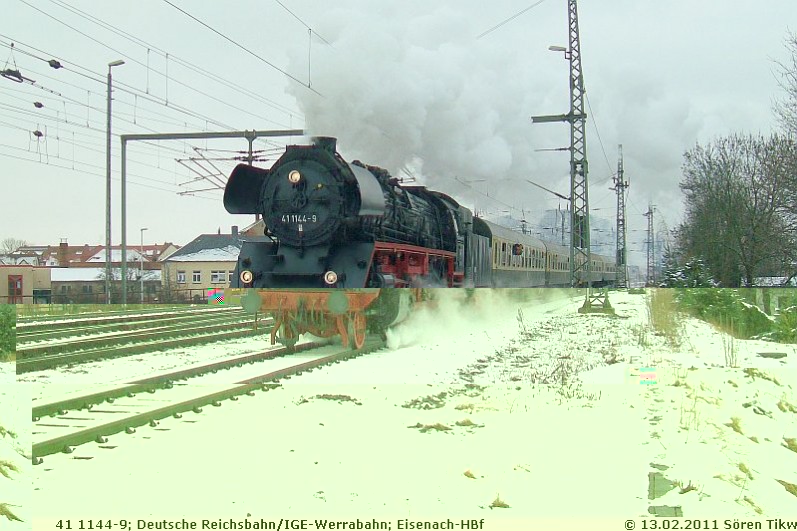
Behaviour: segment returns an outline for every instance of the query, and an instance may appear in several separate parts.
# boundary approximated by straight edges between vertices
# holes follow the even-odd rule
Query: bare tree
[[[680,185],[686,196],[686,218],[678,231],[682,254],[702,258],[723,286],[738,287],[742,282],[750,287],[766,266],[781,261],[778,267],[782,270],[786,264],[782,262],[786,249],[794,249],[797,235],[789,222],[790,202],[794,203],[794,197],[789,195],[790,180],[794,179],[794,145],[791,140],[776,135],[770,138],[736,135],[716,140],[704,147],[699,145],[686,153],[683,168],[684,177]]]
[[[0,241],[0,253],[7,254],[12,253],[16,251],[21,247],[28,245],[25,240],[9,237]]]
[[[780,72],[780,79],[779,83],[785,94],[781,99],[775,101],[774,106],[774,111],[785,131],[790,136],[797,135],[797,34],[789,33],[786,39],[786,47],[791,57],[784,63],[777,62]]]

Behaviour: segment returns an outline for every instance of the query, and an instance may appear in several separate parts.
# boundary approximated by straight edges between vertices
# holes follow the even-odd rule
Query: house
[[[39,265],[43,265],[55,267],[98,267],[105,265],[106,253],[104,245],[91,246],[87,244],[80,246],[68,245],[67,240],[62,240],[58,246],[45,246],[39,253]],[[180,247],[168,242],[158,245],[147,245],[143,246],[127,245],[127,262],[139,264],[143,257],[144,269],[159,269],[163,260],[176,251]],[[111,246],[111,257],[112,267],[119,267],[121,263],[121,246]],[[19,252],[28,248],[20,248]]]
[[[0,265],[0,304],[16,304],[49,303],[51,294],[51,284],[50,269],[42,266],[22,265]]]
[[[62,267],[60,268],[51,268],[52,302],[62,304],[78,304],[101,303],[106,302],[105,285],[105,267]],[[161,286],[161,270],[144,270],[144,298],[145,302],[155,301],[158,296]],[[129,302],[138,303],[141,291],[139,268],[130,267],[128,277]],[[117,267],[112,272],[113,284],[111,292],[114,299],[118,299],[120,271]]]
[[[163,291],[175,295],[180,298],[204,299],[205,288],[220,288],[227,287],[232,279],[242,244],[237,226],[232,226],[230,234],[202,234],[183,247],[173,253],[163,261],[162,272]]]

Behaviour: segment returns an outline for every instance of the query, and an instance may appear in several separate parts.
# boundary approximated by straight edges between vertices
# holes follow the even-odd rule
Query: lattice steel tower
[[[647,263],[647,273],[646,284],[649,286],[655,286],[654,254],[654,240],[653,221],[654,205],[650,204],[648,211],[644,214],[648,219]]]
[[[588,191],[588,163],[586,153],[586,117],[584,104],[585,92],[580,47],[579,27],[576,0],[568,0],[569,42],[569,49],[553,46],[549,48],[553,51],[563,51],[570,62],[570,112],[564,115],[542,116],[532,117],[532,121],[536,123],[561,121],[570,123],[571,129],[570,161],[571,189],[570,193],[571,215],[570,275],[571,288],[586,283],[588,289],[584,306],[578,311],[584,313],[598,311],[611,310],[606,292],[593,292],[591,273],[592,273]]]
[[[619,153],[617,174],[614,177],[614,188],[611,189],[617,192],[617,217],[616,228],[617,232],[616,247],[616,253],[617,275],[616,286],[619,288],[628,288],[627,249],[625,191],[628,187],[629,183],[624,177],[622,145],[618,146]]]

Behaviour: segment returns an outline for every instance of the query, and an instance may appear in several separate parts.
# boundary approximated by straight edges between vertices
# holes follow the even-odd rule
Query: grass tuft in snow
[[[664,337],[670,347],[677,348],[681,345],[681,332],[682,324],[677,309],[676,300],[672,289],[653,289],[647,300],[647,304],[649,319],[656,335]]]
[[[793,438],[784,438],[785,443],[781,445],[792,451],[796,453],[797,453],[797,439]]]
[[[17,521],[22,522],[23,520],[16,516],[9,508],[9,504],[0,503],[0,516],[4,516],[10,521]]]
[[[497,495],[495,499],[490,505],[490,508],[510,508],[510,507],[507,503],[500,499],[500,495]]]
[[[686,486],[684,486],[682,482],[678,481],[680,482],[676,482],[676,484],[679,488],[679,494],[683,494],[687,493],[691,491],[697,490],[697,487],[693,485],[691,481],[690,480]]]
[[[758,444],[759,443],[759,439],[755,436],[752,436],[748,438],[753,442]]]
[[[776,377],[774,377],[756,368],[745,368],[743,372],[746,376],[750,377],[754,382],[756,378],[759,378],[771,382],[778,386],[782,385],[781,384]]]
[[[743,500],[747,503],[754,509],[757,514],[763,514],[763,510],[758,506],[754,502],[749,496],[745,496]]]
[[[684,401],[682,401],[680,408],[680,412],[679,425],[683,430],[698,429],[700,425],[700,416],[697,405],[698,397],[694,395],[691,409],[684,407]]]
[[[476,479],[476,476],[470,471],[472,470],[467,470],[464,472],[464,476],[471,479]]]
[[[790,403],[785,400],[781,400],[777,403],[777,407],[783,412],[789,412],[797,414],[797,407],[796,407]]]
[[[638,324],[632,327],[632,332],[638,346],[643,347],[648,347],[649,343],[647,335],[648,335],[648,329],[647,325],[642,324]]]
[[[748,479],[752,480],[753,478],[752,474],[749,468],[745,463],[741,462],[738,465],[739,470],[743,473],[748,477]]]
[[[414,399],[402,405],[403,408],[411,408],[428,410],[431,409],[438,409],[445,406],[445,399],[449,394],[446,392],[442,392],[435,395],[431,395],[421,398]]]
[[[741,427],[741,419],[738,417],[732,417],[730,423],[725,424],[725,426],[732,428],[734,431],[742,435],[744,435]]]
[[[416,425],[408,426],[408,428],[414,429],[418,429],[422,433],[426,433],[430,431],[438,431],[440,432],[451,431],[453,428],[440,423],[430,424],[425,424],[417,423]]]
[[[732,321],[730,324],[730,333],[721,336],[726,367],[738,368],[738,357],[737,346],[734,334],[734,327]]]
[[[363,405],[360,401],[348,395],[330,394],[323,394],[317,395],[314,398],[322,400],[327,400],[336,401],[339,403],[348,402],[352,402],[357,405]]]
[[[797,497],[797,485],[781,480],[776,479],[776,481],[782,485],[786,490],[788,492],[796,497]]]
[[[7,478],[10,478],[8,471],[19,472],[19,469],[12,463],[8,461],[0,461],[0,474]]]
[[[0,426],[0,437],[6,438],[4,437],[9,436],[12,438],[17,438],[17,434],[14,432],[10,430],[8,430],[2,426]]]

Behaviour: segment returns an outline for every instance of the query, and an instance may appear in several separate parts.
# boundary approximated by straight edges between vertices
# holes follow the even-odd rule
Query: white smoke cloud
[[[385,167],[395,174],[414,161],[418,161],[427,184],[433,187],[445,179],[444,188],[451,188],[451,178],[500,180],[512,175],[526,175],[535,165],[528,154],[533,151],[528,109],[522,108],[528,96],[530,70],[527,59],[517,50],[498,49],[496,44],[474,39],[485,23],[470,15],[466,17],[446,6],[430,6],[428,2],[411,1],[398,4],[390,2],[369,5],[368,13],[340,8],[330,11],[318,33],[332,35],[332,47],[314,43],[311,67],[311,84],[323,97],[296,85],[290,88],[306,117],[306,127],[313,135],[337,136],[339,150],[350,159],[359,158],[365,162]],[[291,60],[295,71],[306,67],[308,57],[297,52]]]

